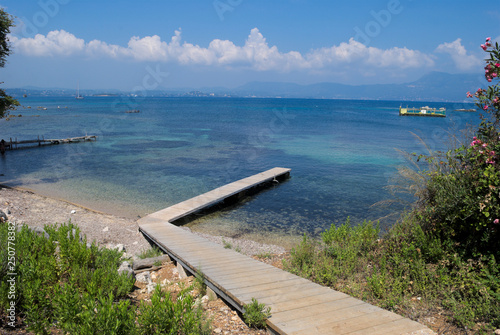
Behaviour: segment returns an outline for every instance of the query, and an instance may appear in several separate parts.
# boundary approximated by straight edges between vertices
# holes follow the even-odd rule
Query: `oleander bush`
[[[500,327],[500,197],[500,88],[497,84],[467,96],[476,98],[477,105],[483,112],[480,124],[467,144],[443,153],[416,156],[413,166],[421,167],[422,162],[427,163],[427,168],[414,170],[404,169],[409,184],[404,189],[409,190],[417,197],[411,212],[403,214],[400,220],[382,236],[378,227],[370,222],[352,226],[349,221],[339,227],[333,226],[322,234],[322,240],[318,241],[305,236],[300,244],[292,250],[290,259],[284,262],[284,267],[290,271],[372,303],[415,319],[436,315],[445,316],[447,321],[460,332],[488,334]],[[488,82],[497,81],[500,76],[500,49],[498,43],[492,44],[488,38],[482,48],[490,55],[486,60],[485,75]]]
[[[485,89],[478,89],[475,94],[467,93],[468,97],[475,98],[477,107],[485,113],[481,118],[481,122],[474,137],[468,143],[454,150],[450,150],[442,157],[427,157],[427,161],[434,161],[433,167],[439,166],[428,173],[426,193],[421,200],[422,205],[418,212],[421,222],[427,230],[443,239],[450,239],[457,244],[457,251],[468,257],[476,259],[486,255],[492,255],[498,260],[500,256],[500,246],[498,242],[500,238],[500,87],[498,83]],[[482,46],[483,50],[489,54],[486,60],[485,73],[486,78],[489,82],[498,81],[500,74],[500,49],[498,43],[492,44],[489,37]]]

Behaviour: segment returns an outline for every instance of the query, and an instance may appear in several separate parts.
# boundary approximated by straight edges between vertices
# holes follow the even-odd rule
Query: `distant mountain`
[[[473,102],[466,99],[466,91],[475,91],[481,87],[486,87],[487,83],[483,76],[464,74],[451,74],[439,72],[432,72],[413,82],[400,84],[347,85],[327,82],[305,85],[283,82],[251,82],[234,89],[229,89],[222,87],[205,87],[201,89],[187,88],[147,91],[147,96],[168,97],[230,97],[289,98],[338,99],[371,100],[420,101],[455,102]],[[75,89],[26,87],[5,90],[16,98],[26,94],[30,96],[72,96],[76,94]],[[116,90],[80,90],[81,94],[85,96],[122,95],[126,96],[133,93]]]
[[[304,85],[289,83],[263,82],[250,82],[231,91],[232,95],[243,96],[270,97],[295,98],[345,99],[374,100],[434,101],[466,101],[466,91],[476,91],[479,87],[484,87],[488,84],[482,76],[463,74],[450,74],[439,72],[432,72],[413,82],[401,84],[348,85],[333,83],[320,83],[308,85]]]

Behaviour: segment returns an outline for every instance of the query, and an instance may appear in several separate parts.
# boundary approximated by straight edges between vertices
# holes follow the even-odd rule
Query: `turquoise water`
[[[192,224],[208,231],[219,231],[231,235],[271,234],[298,235],[305,233],[316,234],[334,223],[342,223],[349,215],[353,221],[365,219],[379,219],[402,208],[371,207],[374,203],[391,198],[385,188],[404,159],[396,149],[424,153],[425,149],[412,133],[418,134],[432,150],[445,149],[448,129],[463,129],[466,123],[477,123],[478,114],[454,112],[449,110],[471,107],[460,104],[425,104],[433,107],[447,107],[448,118],[399,117],[398,108],[401,102],[332,100],[205,98],[158,98],[136,99],[124,97],[90,97],[83,100],[71,98],[21,98],[21,104],[32,107],[12,112],[23,116],[0,121],[0,138],[32,139],[37,137],[62,138],[90,134],[100,136],[97,142],[54,146],[8,152],[0,161],[0,183],[29,188],[41,193],[58,197],[99,210],[128,217],[143,216],[222,185],[276,166],[292,168],[292,178],[276,187],[261,193],[236,207],[197,220]],[[132,114],[124,113],[130,109],[140,109],[142,113]],[[391,225],[391,220],[383,219],[382,225]],[[424,104],[402,103],[417,107]],[[43,106],[48,110],[37,110],[36,106]]]

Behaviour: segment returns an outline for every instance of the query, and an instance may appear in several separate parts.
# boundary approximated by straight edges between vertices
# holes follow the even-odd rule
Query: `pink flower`
[[[485,51],[487,51],[487,46],[483,44],[481,44],[481,48]]]
[[[488,105],[485,105],[483,108],[483,110],[487,110],[488,109]],[[491,81],[490,79],[489,81]]]
[[[497,77],[497,73],[494,72],[490,75],[494,78]]]
[[[498,219],[496,219],[492,222],[495,224],[500,224],[500,220]]]
[[[474,96],[469,92],[467,92],[467,96],[468,98],[472,98]]]
[[[491,37],[487,37],[489,38],[486,38],[486,42],[487,42],[491,41]]]
[[[498,69],[500,67],[500,63],[496,63],[495,65]]]
[[[495,154],[495,151],[490,151],[489,155],[492,156],[496,155]]]

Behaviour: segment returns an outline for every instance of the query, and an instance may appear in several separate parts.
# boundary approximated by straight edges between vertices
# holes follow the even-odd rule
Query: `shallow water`
[[[90,97],[83,100],[68,98],[21,98],[22,105],[35,107],[12,112],[23,116],[0,121],[0,137],[21,139],[74,137],[89,134],[100,136],[97,141],[7,152],[0,160],[0,183],[29,188],[41,193],[61,198],[112,214],[131,217],[143,216],[217,187],[276,166],[292,168],[291,179],[250,199],[233,208],[198,219],[190,225],[207,232],[223,232],[230,236],[255,235],[284,236],[319,233],[334,223],[342,223],[349,215],[353,222],[365,219],[375,220],[397,211],[402,207],[384,208],[371,206],[375,203],[391,197],[385,188],[404,160],[397,150],[426,153],[424,146],[412,133],[419,135],[432,150],[445,149],[449,128],[462,129],[469,122],[477,123],[478,114],[449,111],[458,108],[471,108],[461,104],[403,103],[412,106],[448,107],[448,118],[398,117],[399,102],[333,100],[206,98],[151,98],[136,100],[125,97]],[[127,114],[127,109],[140,109],[141,113]],[[383,219],[382,225],[390,225],[392,220]],[[37,110],[35,106],[43,106],[48,110]]]

